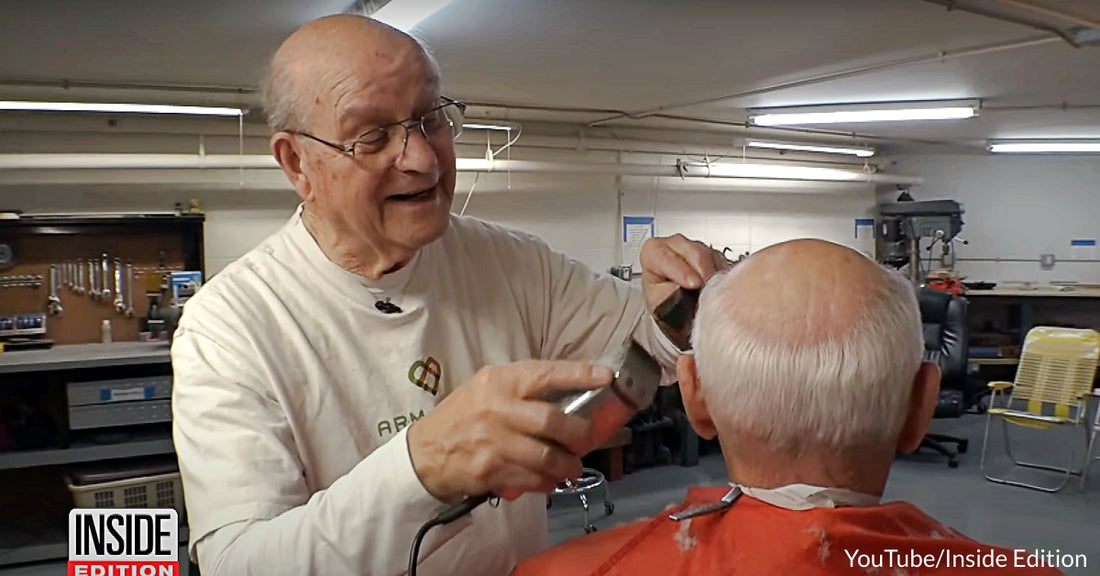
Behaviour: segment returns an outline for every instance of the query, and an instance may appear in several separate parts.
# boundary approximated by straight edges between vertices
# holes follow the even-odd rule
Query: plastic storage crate
[[[81,508],[171,508],[176,510],[181,520],[185,517],[185,505],[181,480],[178,468],[173,460],[131,462],[113,465],[109,468],[100,468],[74,472],[68,475],[67,484],[73,497],[75,506]]]

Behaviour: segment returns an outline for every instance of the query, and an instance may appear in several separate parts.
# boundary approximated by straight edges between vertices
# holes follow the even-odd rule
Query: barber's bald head
[[[923,338],[916,293],[903,277],[850,248],[821,240],[803,239],[778,244],[758,252],[723,276],[715,277],[703,291],[693,335],[694,358],[681,362],[681,384],[689,379],[684,401],[695,402],[695,418],[723,439],[723,450],[768,453],[792,460],[839,454],[891,454],[895,446],[912,444],[907,422],[923,420],[926,407],[924,387],[915,398],[913,390],[922,366]]]
[[[273,130],[307,131],[316,107],[330,104],[332,88],[339,86],[346,92],[356,90],[369,83],[382,81],[398,66],[410,67],[409,73],[421,73],[426,80],[439,86],[439,67],[423,46],[406,33],[370,18],[351,14],[339,14],[318,19],[308,23],[294,32],[282,43],[272,59],[262,89],[269,123]]]

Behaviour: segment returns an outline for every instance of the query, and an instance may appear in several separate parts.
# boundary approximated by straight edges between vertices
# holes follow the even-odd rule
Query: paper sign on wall
[[[1071,258],[1077,260],[1091,260],[1096,259],[1096,239],[1071,239]]]
[[[874,239],[874,228],[875,222],[873,218],[855,218],[854,234],[855,240],[865,240],[870,241]]]
[[[623,264],[633,266],[636,271],[640,269],[639,257],[642,244],[648,239],[655,236],[655,219],[651,216],[623,216],[622,234],[622,245]]]

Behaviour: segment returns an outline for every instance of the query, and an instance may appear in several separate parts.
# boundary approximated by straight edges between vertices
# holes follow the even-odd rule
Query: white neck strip
[[[814,508],[860,507],[875,506],[880,504],[881,497],[840,488],[829,488],[800,484],[794,484],[771,489],[745,486],[731,482],[731,486],[740,487],[744,494],[777,507],[793,510],[808,510]]]

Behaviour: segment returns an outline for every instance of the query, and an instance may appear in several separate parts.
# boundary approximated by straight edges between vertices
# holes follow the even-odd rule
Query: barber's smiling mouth
[[[418,203],[433,200],[437,191],[437,186],[432,187],[421,191],[402,194],[398,194],[387,197],[387,201],[391,201],[405,203]]]

